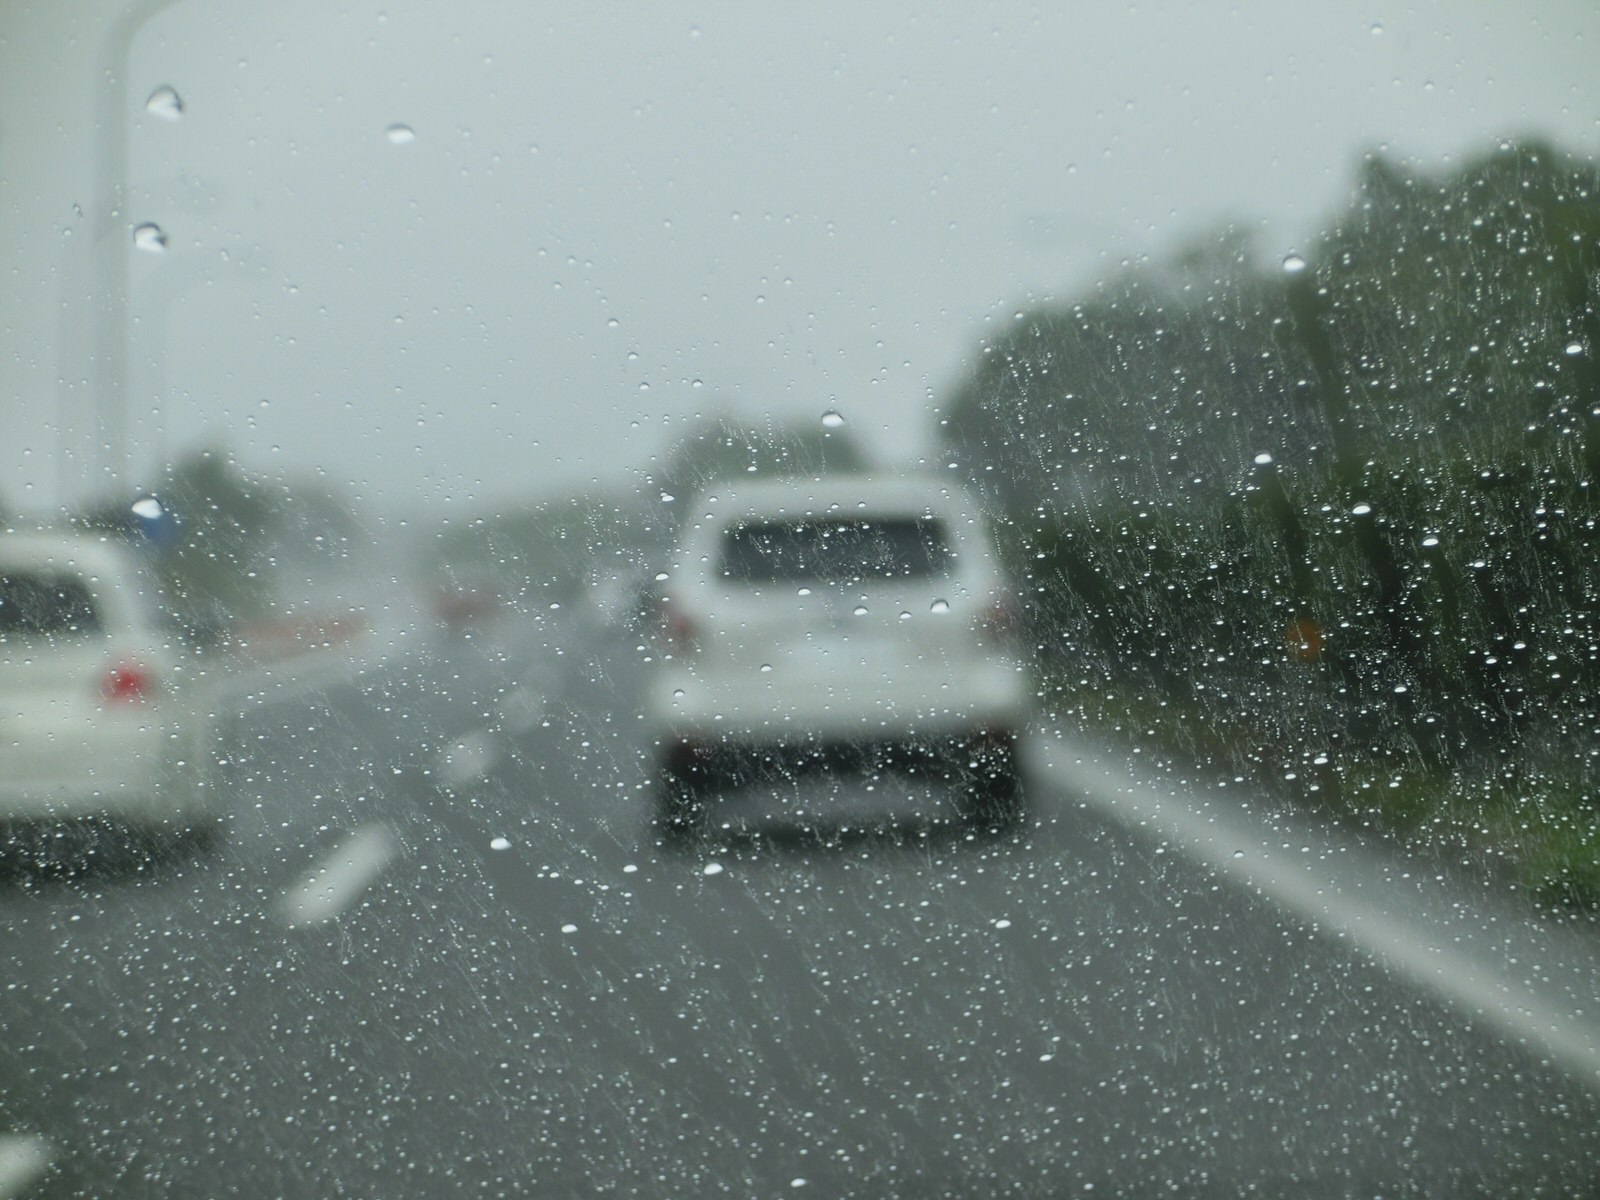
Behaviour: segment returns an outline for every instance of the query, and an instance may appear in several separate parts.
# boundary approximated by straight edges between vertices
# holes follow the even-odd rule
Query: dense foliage
[[[1600,442],[1600,172],[1541,145],[1508,146],[1435,177],[1375,157],[1364,162],[1350,207],[1305,256],[1262,267],[1232,232],[1158,267],[1137,270],[1079,302],[1025,314],[1007,336],[985,344],[947,411],[945,445],[1002,516],[1017,570],[1027,578],[1034,638],[1056,684],[1076,694],[1138,695],[1183,715],[1188,740],[1233,746],[1271,778],[1324,779],[1317,791],[1395,771],[1490,781],[1523,800],[1590,810],[1600,782],[1594,763],[1600,677],[1600,507],[1593,493]]]

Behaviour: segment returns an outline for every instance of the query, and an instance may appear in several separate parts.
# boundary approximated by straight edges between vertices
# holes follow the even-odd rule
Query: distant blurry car
[[[462,632],[474,626],[486,624],[500,615],[502,600],[498,590],[490,585],[478,583],[450,583],[439,584],[434,590],[431,603],[433,614],[453,633]]]
[[[220,818],[215,791],[209,784],[210,724],[168,638],[162,635],[154,588],[131,548],[104,537],[76,533],[0,531],[0,822],[12,828],[98,818],[160,832],[212,834]]]
[[[811,482],[771,482],[718,491],[697,500],[664,592],[662,666],[649,697],[647,715],[661,747],[660,815],[670,831],[690,831],[704,818],[712,795],[778,772],[797,773],[819,761],[910,772],[960,788],[973,818],[1011,823],[1022,813],[1016,746],[1030,715],[1029,687],[1010,642],[1015,603],[999,572],[990,536],[972,498],[943,482],[839,476]]]

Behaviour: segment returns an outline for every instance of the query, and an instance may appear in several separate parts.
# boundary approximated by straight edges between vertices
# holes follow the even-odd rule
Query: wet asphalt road
[[[647,753],[637,715],[643,668],[634,640],[560,612],[461,639],[435,637],[362,678],[252,706],[223,730],[224,777],[236,813],[228,841],[213,852],[64,880],[12,871],[0,887],[0,1133],[43,1137],[53,1165],[27,1196],[1067,1196],[1597,1196],[1600,1106],[1593,1092],[1167,847],[1105,823],[1058,777],[1030,780],[1031,825],[1017,836],[979,836],[941,818],[938,796],[916,799],[934,817],[889,828],[873,814],[911,801],[846,785],[833,805],[864,828],[836,837],[773,820],[684,849],[659,844],[648,816]]]

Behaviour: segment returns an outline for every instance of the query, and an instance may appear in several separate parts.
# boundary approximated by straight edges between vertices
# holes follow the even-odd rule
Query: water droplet
[[[930,612],[935,613],[947,613],[950,607],[946,599],[935,599],[930,606]]]
[[[1282,260],[1282,269],[1286,274],[1295,275],[1304,271],[1307,267],[1307,260],[1299,254],[1291,253]]]
[[[808,587],[800,587],[797,592],[797,595],[802,597],[812,595],[812,589]]]
[[[1393,690],[1395,694],[1404,694],[1408,692],[1408,686],[1403,684],[1397,684]]]
[[[1012,923],[1009,919],[1002,918],[994,921],[993,924],[995,929],[1000,930],[1006,929],[1010,927]]]
[[[1372,510],[1370,504],[1363,502],[1355,504],[1351,511],[1353,515],[1368,515]]]
[[[174,88],[165,85],[155,89],[146,100],[146,111],[168,121],[178,121],[184,112],[184,103]]]
[[[167,243],[167,235],[155,223],[143,223],[133,229],[132,236],[135,247],[140,250],[152,253],[161,253],[165,251]]]
[[[132,511],[136,516],[149,520],[157,519],[162,515],[164,510],[158,500],[154,497],[143,497],[133,503]]]
[[[675,689],[672,696],[676,699],[684,698],[686,692],[682,689]]]
[[[1425,547],[1434,547],[1440,544],[1439,536],[1430,534],[1425,536],[1421,540],[1421,544]]]
[[[761,673],[770,673],[773,669],[772,665],[768,663],[763,663],[759,669]]]
[[[658,572],[654,577],[655,581],[659,582],[666,581],[670,578],[667,572]]]
[[[857,605],[853,610],[853,615],[859,617],[867,615],[869,610],[863,605]]]
[[[790,1181],[790,1188],[799,1188],[807,1186],[807,1180],[803,1177],[796,1177]]]
[[[909,620],[912,614],[908,611],[902,611],[899,615],[899,620]]]
[[[1567,344],[1565,348],[1565,354],[1570,357],[1575,357],[1582,356],[1584,352],[1584,347],[1582,342],[1574,341]]]
[[[571,934],[576,933],[578,928],[576,924],[568,923],[561,926],[561,932],[564,934]]]
[[[1273,454],[1266,452],[1262,452],[1255,455],[1253,460],[1256,465],[1267,465],[1273,463]]]
[[[1042,1063],[1047,1063],[1053,1060],[1053,1054],[1047,1052],[1039,1055],[1038,1061]]]
[[[1245,856],[1245,852],[1241,850],[1236,850],[1233,854],[1233,859],[1241,859]]]
[[[660,495],[661,502],[666,503],[670,503],[675,500],[675,496],[667,492],[663,491]]]
[[[637,872],[638,868],[636,864],[629,863],[622,868],[623,872],[631,874]]]
[[[1384,31],[1383,24],[1374,22],[1370,27],[1369,31],[1372,36],[1381,36]]]
[[[722,873],[724,869],[721,863],[713,861],[706,864],[703,869],[703,874],[707,876],[714,876]]]
[[[496,836],[490,842],[490,849],[498,851],[502,851],[510,849],[512,845],[511,841],[507,838],[503,836]]]
[[[409,126],[402,123],[398,123],[389,125],[385,132],[388,141],[394,145],[405,145],[414,142],[416,138],[414,130]]]
[[[842,427],[845,421],[842,415],[835,410],[830,409],[823,414],[821,418],[822,425],[826,428],[832,429]]]

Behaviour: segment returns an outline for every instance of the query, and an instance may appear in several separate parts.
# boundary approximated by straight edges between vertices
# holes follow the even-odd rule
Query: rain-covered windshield
[[[1600,137],[1595,3],[852,3],[77,0],[0,10],[0,1200],[91,1196],[1600,1197]]]

